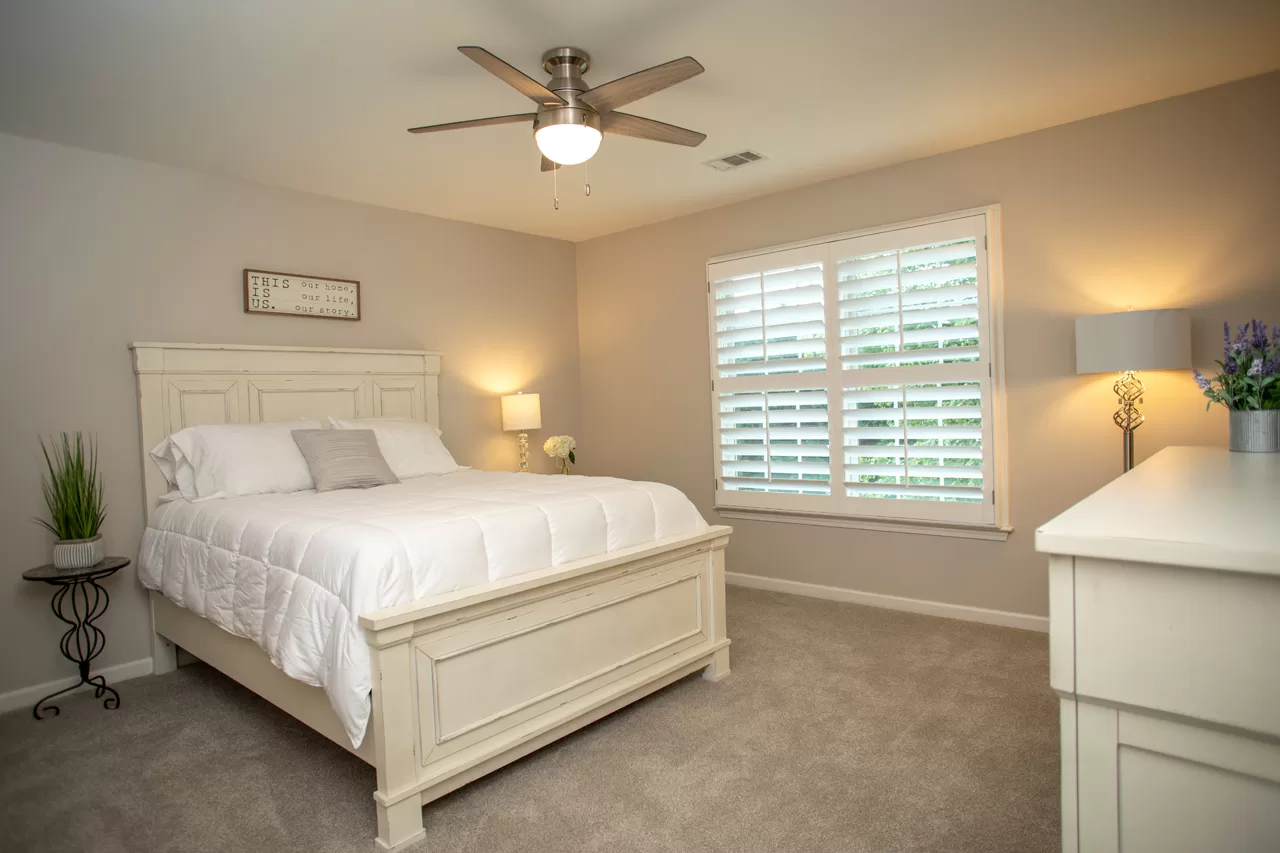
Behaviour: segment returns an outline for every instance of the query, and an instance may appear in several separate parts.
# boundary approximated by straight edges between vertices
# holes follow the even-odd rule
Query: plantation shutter
[[[717,265],[709,282],[717,383],[728,387],[717,395],[718,481],[725,490],[796,495],[830,495],[830,466],[826,384],[811,375],[826,372],[827,358],[824,252],[777,252],[758,260]]]
[[[718,506],[976,524],[994,523],[993,385],[995,377],[987,269],[988,238],[985,214],[918,224],[707,265],[713,356],[713,398]]]

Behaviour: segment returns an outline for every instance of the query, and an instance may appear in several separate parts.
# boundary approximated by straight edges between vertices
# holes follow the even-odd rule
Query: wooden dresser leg
[[[421,800],[416,795],[389,806],[377,805],[378,835],[376,841],[377,846],[380,850],[399,851],[425,838]]]

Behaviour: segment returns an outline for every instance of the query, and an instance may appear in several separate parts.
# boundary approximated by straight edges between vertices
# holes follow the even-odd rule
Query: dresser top
[[[1036,550],[1047,553],[1275,575],[1280,576],[1280,453],[1235,453],[1212,447],[1168,447],[1040,527],[1036,533]]]

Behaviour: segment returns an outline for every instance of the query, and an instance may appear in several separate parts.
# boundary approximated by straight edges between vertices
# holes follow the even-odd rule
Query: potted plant
[[[41,446],[48,472],[42,477],[42,488],[50,519],[36,518],[36,522],[54,534],[57,540],[53,550],[53,564],[60,569],[84,568],[95,565],[105,559],[100,531],[106,517],[102,485],[98,477],[96,443],[91,439],[86,443],[79,431],[73,434],[65,433],[48,445],[41,438]]]
[[[1239,327],[1236,338],[1232,339],[1230,325],[1224,323],[1224,358],[1216,363],[1221,370],[1217,376],[1209,378],[1194,370],[1195,380],[1209,400],[1206,410],[1216,401],[1229,409],[1230,450],[1235,451],[1258,452],[1280,452],[1280,326],[1274,327],[1269,338],[1266,324],[1259,323],[1256,319]]]

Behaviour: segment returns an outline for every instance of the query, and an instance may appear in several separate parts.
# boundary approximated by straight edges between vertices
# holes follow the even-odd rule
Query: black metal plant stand
[[[93,623],[106,612],[109,605],[109,594],[98,582],[128,565],[130,560],[119,557],[110,557],[93,566],[77,569],[62,569],[47,565],[22,573],[25,580],[44,582],[57,587],[51,602],[51,608],[56,617],[71,626],[63,635],[60,642],[61,653],[78,666],[80,681],[70,687],[55,692],[39,700],[33,708],[33,715],[37,720],[59,715],[60,708],[46,702],[86,684],[93,687],[95,699],[110,693],[103,702],[104,709],[113,710],[119,708],[120,696],[116,690],[107,685],[102,675],[90,676],[91,661],[105,649],[105,634]]]

